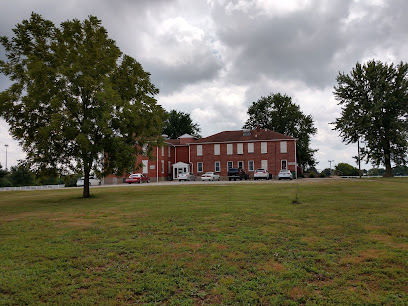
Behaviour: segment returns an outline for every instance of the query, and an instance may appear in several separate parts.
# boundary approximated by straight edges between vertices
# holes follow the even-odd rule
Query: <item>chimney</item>
[[[260,132],[260,127],[258,123],[256,130],[258,132]]]

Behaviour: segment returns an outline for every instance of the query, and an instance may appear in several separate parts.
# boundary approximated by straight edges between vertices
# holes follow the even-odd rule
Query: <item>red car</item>
[[[143,174],[137,173],[136,174],[132,174],[127,178],[126,178],[125,182],[130,184],[133,183],[142,183],[144,182],[149,183],[151,179]]]

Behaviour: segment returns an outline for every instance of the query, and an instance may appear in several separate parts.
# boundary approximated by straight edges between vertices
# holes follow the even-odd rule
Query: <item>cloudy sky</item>
[[[341,113],[332,93],[338,71],[349,73],[357,62],[365,62],[372,59],[395,63],[408,61],[407,18],[408,0],[240,0],[73,0],[0,0],[0,35],[12,37],[12,29],[24,19],[28,19],[33,11],[58,24],[68,19],[84,19],[91,15],[97,16],[123,52],[137,59],[152,76],[152,81],[161,90],[156,100],[167,110],[174,109],[190,113],[193,120],[201,127],[203,137],[222,131],[241,129],[246,120],[248,106],[261,97],[274,93],[288,94],[300,106],[302,111],[313,116],[318,132],[312,142],[312,147],[319,150],[316,156],[319,170],[329,166],[328,160],[334,160],[334,164],[345,162],[355,165],[353,157],[357,152],[357,146],[344,144],[329,124]],[[25,157],[15,140],[9,135],[7,123],[0,118],[0,164],[5,165],[5,144],[8,144],[8,167]],[[7,78],[0,74],[0,92],[10,85]],[[5,59],[4,49],[0,48],[0,58]]]

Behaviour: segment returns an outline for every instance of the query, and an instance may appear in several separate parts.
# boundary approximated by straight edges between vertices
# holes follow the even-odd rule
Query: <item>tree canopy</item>
[[[348,176],[359,176],[359,169],[347,163],[340,163],[335,166],[336,173],[339,175]]]
[[[314,166],[316,162],[314,154],[317,150],[310,149],[311,136],[316,134],[317,130],[314,125],[312,116],[303,114],[298,105],[292,102],[291,96],[276,94],[271,94],[266,97],[261,97],[258,101],[254,102],[249,106],[248,111],[249,118],[245,123],[244,128],[256,128],[258,124],[261,128],[265,128],[290,136],[297,138],[297,163],[304,169]]]
[[[11,86],[0,94],[0,115],[9,123],[11,134],[20,141],[32,168],[38,171],[63,171],[70,170],[83,172],[85,177],[83,196],[89,197],[88,175],[92,169],[108,174],[113,173],[120,175],[125,171],[135,168],[136,154],[140,153],[143,146],[160,142],[165,111],[157,103],[154,97],[160,91],[150,82],[150,74],[144,71],[140,63],[131,57],[123,54],[96,17],[92,16],[82,22],[76,19],[65,21],[58,27],[38,14],[32,13],[31,18],[15,26],[13,38],[1,37],[0,41],[6,50],[7,61],[0,61],[0,72],[8,76],[12,82]]]
[[[356,143],[360,138],[367,144],[360,150],[361,158],[376,165],[384,165],[386,169],[385,176],[392,176],[391,162],[404,165],[407,161],[408,143],[408,80],[407,75],[408,65],[402,62],[397,65],[384,63],[372,60],[363,65],[358,62],[349,74],[339,73],[337,77],[337,84],[334,88],[334,94],[337,100],[342,107],[341,117],[336,118],[334,130],[339,131],[344,143]]]
[[[171,139],[175,139],[184,134],[189,134],[198,138],[202,138],[200,134],[201,130],[197,124],[193,123],[192,119],[190,118],[190,114],[175,110],[171,110],[171,111],[167,113],[167,117],[165,121],[163,132],[165,134]]]

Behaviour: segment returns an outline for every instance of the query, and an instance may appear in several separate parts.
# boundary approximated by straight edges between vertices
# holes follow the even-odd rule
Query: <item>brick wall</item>
[[[280,148],[280,141],[266,141],[250,142],[254,144],[254,153],[248,153],[248,143],[243,143],[243,154],[237,154],[237,143],[233,143],[233,153],[230,155],[227,154],[227,143],[220,143],[220,155],[214,155],[214,144],[202,144],[202,156],[197,156],[197,144],[190,144],[191,156],[190,155],[191,161],[194,165],[194,174],[199,175],[203,174],[197,172],[197,162],[203,162],[203,172],[211,171],[215,171],[215,163],[216,161],[220,162],[220,170],[219,174],[222,176],[227,176],[227,163],[232,162],[234,168],[238,168],[238,162],[243,162],[243,167],[246,172],[252,173],[248,168],[249,161],[254,161],[254,169],[262,168],[262,160],[267,160],[268,171],[276,176],[281,169],[282,160],[285,160],[287,164],[287,168],[292,171],[295,171],[295,143],[293,140],[287,141],[287,153],[281,153]],[[261,142],[267,142],[267,153],[261,153]]]

